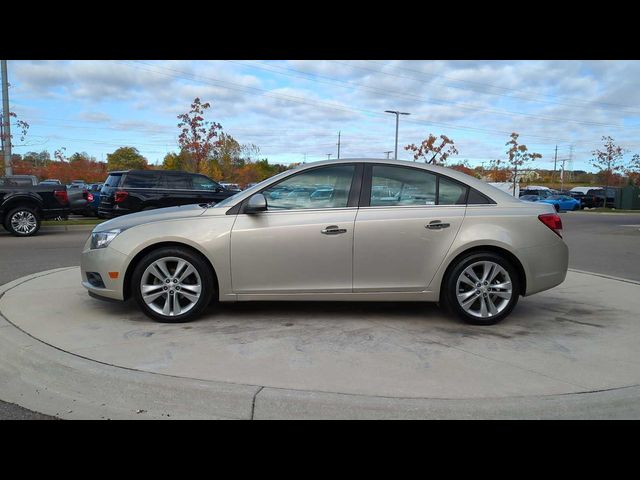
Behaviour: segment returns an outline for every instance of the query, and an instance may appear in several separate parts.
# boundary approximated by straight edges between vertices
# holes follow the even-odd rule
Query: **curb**
[[[20,405],[31,410],[65,419],[370,419],[519,419],[640,418],[640,386],[632,385],[599,391],[520,397],[465,399],[419,398],[392,397],[299,390],[185,378],[131,369],[104,363],[71,353],[44,342],[17,327],[0,310],[0,388],[3,400]],[[0,308],[5,293],[29,280],[78,267],[63,267],[29,275],[0,286]],[[599,276],[640,285],[640,283],[572,269],[575,273]],[[619,413],[621,405],[626,413]]]
[[[612,280],[633,284],[640,285],[640,281],[637,281],[629,279],[599,273],[569,268],[568,271],[580,274],[595,276]]]
[[[94,229],[97,224],[95,225],[45,225],[41,226],[40,231],[48,232],[57,231],[90,231]]]

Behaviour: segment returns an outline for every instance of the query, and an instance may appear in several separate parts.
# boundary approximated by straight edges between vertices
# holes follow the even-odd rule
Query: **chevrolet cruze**
[[[551,204],[524,202],[471,176],[446,168],[404,161],[352,159],[306,164],[273,177],[216,204],[196,204],[130,214],[97,225],[83,249],[81,265],[82,284],[92,296],[120,300],[133,297],[144,313],[160,322],[181,322],[195,319],[214,299],[223,302],[268,300],[283,301],[420,301],[437,302],[469,323],[487,325],[500,321],[512,311],[520,297],[552,288],[565,280],[568,263],[568,249],[561,236],[562,222]],[[281,194],[298,191],[305,195]]]

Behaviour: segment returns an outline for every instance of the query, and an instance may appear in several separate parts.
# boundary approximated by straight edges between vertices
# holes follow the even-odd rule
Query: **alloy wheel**
[[[460,274],[456,283],[456,297],[459,304],[467,314],[480,318],[487,318],[495,316],[507,308],[513,294],[511,278],[506,270],[497,263],[490,261],[480,261],[467,266]]]
[[[171,317],[185,314],[193,308],[200,298],[202,291],[202,282],[199,274],[195,267],[185,259],[177,257],[166,257],[153,261],[143,272],[139,288],[142,298],[148,307],[158,314]]]
[[[37,220],[35,216],[32,212],[28,211],[20,210],[12,215],[10,220],[11,228],[16,232],[23,235],[28,235],[32,233],[36,230],[37,226]]]

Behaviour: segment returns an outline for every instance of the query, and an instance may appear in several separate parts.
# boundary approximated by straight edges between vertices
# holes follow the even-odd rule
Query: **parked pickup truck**
[[[66,218],[70,213],[69,202],[65,185],[41,185],[33,186],[21,184],[10,178],[0,177],[0,224],[13,235],[23,237],[35,235],[40,228],[41,220],[61,217]]]

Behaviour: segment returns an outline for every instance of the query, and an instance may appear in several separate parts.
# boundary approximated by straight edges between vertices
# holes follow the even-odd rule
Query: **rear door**
[[[391,291],[406,292],[425,290],[438,269],[455,238],[464,218],[466,208],[467,186],[446,177],[437,175],[422,169],[384,164],[366,165],[360,207],[356,217],[354,239],[353,292]]]
[[[164,175],[162,191],[159,202],[162,207],[166,207],[199,203],[197,192],[193,190],[192,177],[190,174],[182,172],[175,172],[165,171]]]

